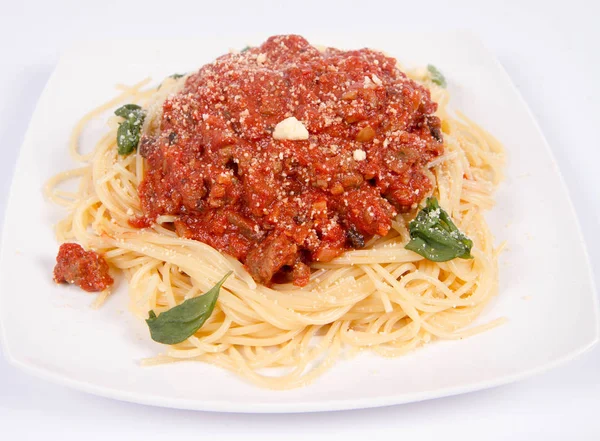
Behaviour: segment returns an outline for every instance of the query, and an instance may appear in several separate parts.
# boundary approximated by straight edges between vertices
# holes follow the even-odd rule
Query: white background
[[[443,30],[466,29],[476,33],[501,61],[535,114],[560,165],[580,219],[598,286],[600,282],[600,129],[598,105],[600,98],[600,8],[597,1],[443,1],[423,0],[381,2],[370,0],[334,2],[297,0],[293,2],[225,1],[204,4],[199,0],[150,1],[136,2],[105,0],[100,2],[0,0],[0,220],[3,216],[14,163],[34,106],[62,51],[78,41],[126,37],[156,38],[209,36],[216,39],[222,33],[241,34],[259,29],[266,33],[301,33],[326,29],[330,32],[360,29],[363,33],[384,27],[406,30]],[[194,439],[294,440],[339,435],[345,439],[416,438],[499,440],[527,440],[600,439],[600,345],[576,360],[537,377],[500,388],[426,402],[370,410],[298,415],[245,415],[204,413],[154,408],[93,397],[36,379],[13,368],[0,356],[0,438],[9,440],[32,439],[91,440],[108,438],[113,440]],[[26,287],[13,295],[27,295]]]

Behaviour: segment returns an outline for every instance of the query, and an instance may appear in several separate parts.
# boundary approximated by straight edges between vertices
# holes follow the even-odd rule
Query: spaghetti
[[[408,224],[415,213],[401,213],[394,218],[390,232],[383,237],[373,236],[362,249],[350,250],[327,262],[312,262],[308,283],[301,288],[290,283],[275,284],[270,287],[257,283],[240,262],[202,242],[180,237],[172,226],[176,216],[161,214],[151,226],[142,229],[131,226],[130,219],[144,216],[138,190],[148,171],[147,161],[140,154],[118,155],[116,145],[117,117],[109,118],[109,130],[98,142],[92,153],[80,153],[78,141],[87,123],[122,103],[131,102],[153,111],[148,114],[144,130],[158,130],[162,100],[170,93],[175,93],[185,79],[175,80],[157,90],[145,80],[131,87],[119,86],[120,95],[84,116],[72,134],[69,149],[72,157],[83,166],[54,176],[44,190],[51,201],[65,207],[70,214],[55,227],[59,242],[76,242],[99,253],[127,278],[131,311],[140,319],[147,319],[148,311],[163,312],[207,291],[229,271],[234,272],[223,285],[213,314],[196,333],[183,342],[169,347],[164,354],[143,361],[147,365],[185,360],[208,362],[230,370],[260,386],[275,389],[287,389],[305,385],[326,371],[342,353],[367,349],[385,357],[402,355],[434,339],[460,339],[497,325],[499,320],[480,326],[468,327],[498,291],[498,252],[482,213],[494,205],[493,190],[501,178],[504,158],[502,146],[490,135],[461,113],[451,114],[448,110],[449,93],[432,81],[428,70],[416,70],[407,74],[428,89],[438,106],[435,115],[440,118],[445,152],[428,163],[426,171],[433,184],[433,193],[461,231],[473,240],[472,259],[455,259],[444,262],[432,262],[404,248],[410,238]],[[70,192],[59,189],[60,184],[71,179],[78,182],[77,191]],[[109,295],[105,290],[97,300],[97,305]]]

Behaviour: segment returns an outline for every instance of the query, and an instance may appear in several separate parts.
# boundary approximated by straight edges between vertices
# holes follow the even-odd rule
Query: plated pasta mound
[[[226,54],[192,74],[173,74],[158,86],[148,87],[149,79],[131,87],[119,86],[121,94],[83,117],[72,134],[69,153],[83,166],[54,176],[45,187],[49,199],[68,208],[68,216],[57,225],[57,238],[62,244],[54,274],[57,283],[74,283],[89,291],[98,291],[97,305],[108,297],[113,280],[108,271],[127,278],[131,311],[147,323],[152,340],[168,345],[163,354],[144,360],[144,365],[194,359],[224,367],[265,388],[285,389],[303,386],[327,370],[341,354],[367,349],[384,356],[399,356],[435,339],[459,339],[497,325],[499,321],[468,327],[498,291],[498,253],[483,215],[494,204],[493,191],[501,178],[504,159],[502,147],[494,138],[462,114],[449,112],[445,77],[433,66],[404,72],[396,60],[370,48],[350,51],[314,47],[299,35],[273,36],[260,46]],[[90,154],[81,154],[78,140],[88,121],[114,110],[108,121],[109,129]],[[78,191],[60,190],[61,182],[78,179]]]

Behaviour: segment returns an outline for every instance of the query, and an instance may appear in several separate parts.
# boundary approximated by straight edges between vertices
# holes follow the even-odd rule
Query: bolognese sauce
[[[148,168],[139,192],[145,219],[132,219],[132,225],[141,227],[155,221],[159,215],[175,215],[175,229],[180,236],[201,241],[240,260],[257,282],[265,284],[290,280],[300,287],[309,283],[310,262],[327,262],[349,249],[362,248],[372,236],[388,234],[392,220],[398,213],[410,211],[433,189],[425,165],[444,151],[440,121],[434,114],[438,105],[431,100],[429,91],[408,78],[397,67],[394,59],[369,49],[343,51],[331,48],[319,51],[298,35],[271,37],[261,46],[223,56],[188,77],[182,90],[164,101],[159,135],[143,135],[139,153],[147,158]]]
[[[73,243],[65,243],[60,246],[56,261],[56,265],[54,269],[54,281],[57,283],[67,283],[74,284],[86,291],[91,292],[97,292],[102,291],[112,285],[115,282],[109,273],[109,267],[104,258],[94,251],[86,251],[80,245]]]

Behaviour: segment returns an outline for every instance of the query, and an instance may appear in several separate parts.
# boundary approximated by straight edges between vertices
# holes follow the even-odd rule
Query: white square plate
[[[54,285],[51,275],[57,248],[51,226],[65,213],[45,201],[41,190],[45,181],[56,172],[74,167],[67,154],[67,143],[72,126],[85,112],[115,95],[115,83],[131,84],[151,75],[157,82],[169,74],[194,70],[231,48],[261,43],[267,36],[191,41],[110,42],[85,44],[67,53],[61,60],[40,99],[20,153],[7,210],[0,261],[0,321],[5,354],[15,364],[37,374],[75,388],[105,396],[154,405],[204,410],[247,412],[293,412],[362,408],[414,401],[494,386],[528,376],[571,358],[591,347],[598,338],[598,311],[590,270],[578,223],[557,166],[539,128],[503,69],[474,37],[464,34],[355,35],[342,36],[308,35],[310,42],[346,48],[372,47],[386,51],[408,67],[435,63],[446,75],[452,95],[451,106],[464,111],[501,140],[508,151],[507,175],[497,194],[497,207],[487,215],[498,242],[506,240],[509,245],[500,262],[501,292],[484,313],[478,323],[502,316],[509,318],[505,325],[461,341],[437,342],[401,358],[385,359],[366,353],[340,363],[308,387],[284,392],[259,389],[216,367],[198,363],[183,363],[143,368],[138,361],[161,351],[162,347],[150,340],[146,325],[128,313],[126,288],[122,286],[99,311],[90,309],[92,297],[79,290]],[[97,120],[83,141],[90,146],[104,127],[104,121]]]

